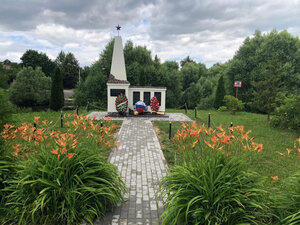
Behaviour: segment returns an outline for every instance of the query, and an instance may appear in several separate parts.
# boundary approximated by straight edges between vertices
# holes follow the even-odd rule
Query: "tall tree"
[[[78,61],[72,53],[68,53],[65,57],[65,58],[61,66],[62,70],[63,78],[63,82],[64,88],[70,89],[75,88],[79,78],[79,69],[80,69]]]
[[[61,109],[63,107],[64,103],[63,83],[63,80],[61,72],[59,67],[56,67],[56,68],[53,74],[52,75],[51,95],[50,100],[50,109],[57,111]]]
[[[187,57],[180,61],[180,66],[182,67],[187,63],[197,63],[188,56]]]
[[[64,61],[66,57],[66,53],[65,55],[64,51],[60,51],[60,52],[55,60],[55,64],[60,67],[62,66]]]
[[[21,59],[22,63],[23,66],[27,67],[31,66],[34,70],[37,67],[41,67],[42,69],[42,70],[46,76],[51,76],[51,75],[55,68],[55,63],[51,60],[48,57],[45,53],[39,52],[35,50],[29,49],[24,53],[20,59]]]
[[[218,81],[218,84],[215,97],[214,106],[217,110],[220,106],[223,106],[224,104],[224,97],[226,93],[225,94],[225,90],[223,76],[221,76]]]
[[[272,60],[268,62],[268,63],[262,75],[263,75],[261,80],[253,83],[254,89],[253,107],[256,107],[259,111],[267,114],[267,121],[270,121],[270,115],[275,109],[279,104],[283,96],[284,91],[283,84],[280,80],[281,76],[280,65],[277,60]]]

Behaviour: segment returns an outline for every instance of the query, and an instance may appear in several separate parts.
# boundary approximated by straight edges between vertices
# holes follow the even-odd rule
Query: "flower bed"
[[[5,149],[5,168],[8,175],[2,181],[2,212],[5,216],[4,222],[27,224],[79,224],[84,220],[92,223],[94,218],[103,216],[107,209],[123,200],[122,195],[125,190],[125,186],[114,166],[108,163],[103,155],[113,147],[118,146],[118,142],[114,142],[113,134],[116,130],[116,126],[107,122],[102,126],[93,119],[89,119],[85,116],[66,114],[64,128],[58,130],[53,128],[53,122],[45,120],[41,122],[39,117],[34,117],[34,124],[24,123],[19,127],[6,124],[2,133]]]

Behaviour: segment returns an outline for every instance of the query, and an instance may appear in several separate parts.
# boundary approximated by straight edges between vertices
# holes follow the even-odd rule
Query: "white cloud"
[[[0,61],[8,58],[14,61],[19,61],[19,57],[29,48],[44,52],[53,60],[61,50],[74,53],[82,66],[93,63],[110,39],[118,33],[113,27],[119,23],[122,27],[120,34],[123,38],[124,44],[128,40],[132,40],[135,45],[145,46],[164,61],[171,59],[182,59],[188,55],[194,59],[205,63],[209,66],[217,62],[224,62],[231,58],[247,36],[251,36],[256,29],[269,33],[274,28],[280,30],[286,29],[294,35],[300,35],[300,23],[299,19],[300,1],[262,0],[243,1],[239,0],[204,0],[200,1],[196,0],[175,1],[161,0],[143,0],[139,1],[131,0],[105,0],[75,1],[71,0],[57,1],[46,0],[42,1],[34,0],[22,1],[17,3],[7,0],[3,0],[0,10]]]

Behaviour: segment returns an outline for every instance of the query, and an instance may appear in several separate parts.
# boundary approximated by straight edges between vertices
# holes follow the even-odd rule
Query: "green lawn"
[[[266,115],[243,112],[239,112],[235,115],[232,115],[228,112],[218,112],[214,110],[209,111],[207,110],[198,110],[196,122],[207,124],[208,114],[211,113],[211,127],[215,128],[221,124],[225,127],[228,127],[232,121],[234,126],[239,125],[244,125],[245,130],[252,130],[251,136],[255,136],[255,142],[263,144],[263,151],[256,156],[249,164],[251,168],[264,176],[269,176],[278,175],[280,180],[286,177],[290,174],[300,169],[300,165],[297,157],[283,157],[277,153],[277,151],[284,152],[288,148],[292,148],[295,139],[300,137],[300,135],[293,131],[277,129],[270,126],[266,119]],[[165,156],[169,164],[173,165],[176,154],[172,141],[168,139],[169,123],[167,122],[153,122],[159,132],[159,136]],[[181,126],[181,123],[177,122],[172,123],[172,134],[174,135]],[[193,110],[189,110],[187,114],[191,119],[195,120],[195,115]],[[184,113],[184,110],[167,110],[167,112],[179,112]]]

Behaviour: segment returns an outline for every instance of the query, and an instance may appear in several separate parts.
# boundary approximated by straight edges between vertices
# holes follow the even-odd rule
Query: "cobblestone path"
[[[118,169],[129,191],[124,203],[117,207],[102,220],[96,222],[97,225],[112,224],[124,225],[127,224],[157,224],[158,218],[162,211],[162,203],[157,201],[155,195],[157,184],[161,177],[166,175],[167,166],[157,137],[151,122],[150,120],[140,119],[135,118],[129,119],[125,118],[118,135],[117,140],[121,144],[110,155],[109,161],[118,167]]]

